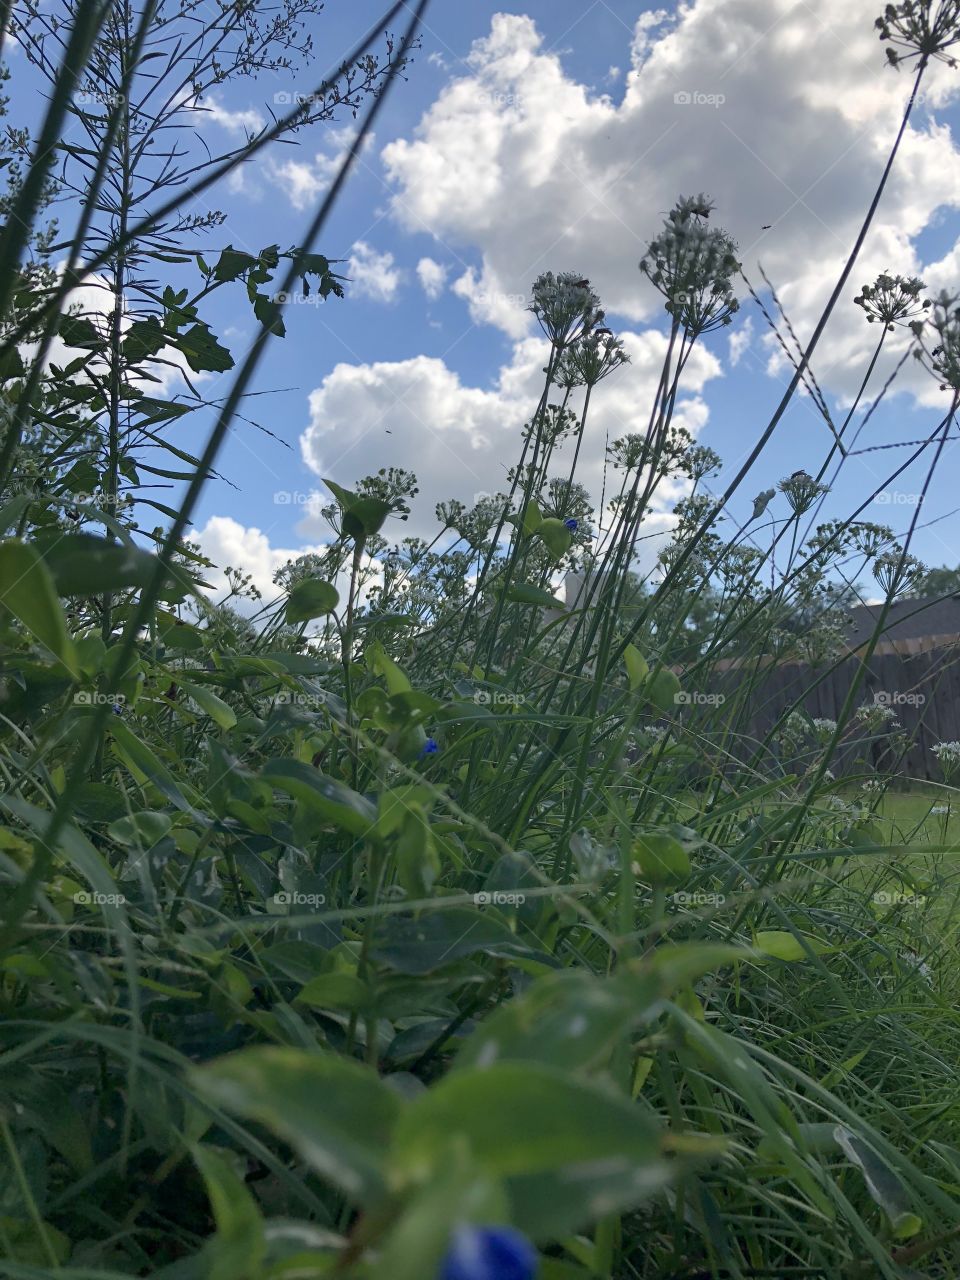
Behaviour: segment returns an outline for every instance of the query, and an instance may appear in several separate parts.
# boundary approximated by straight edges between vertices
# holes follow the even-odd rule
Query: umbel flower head
[[[876,19],[875,26],[880,33],[880,40],[891,42],[886,51],[888,63],[895,68],[917,56],[927,62],[932,59],[943,61],[952,67],[956,67],[956,60],[945,51],[960,40],[960,0],[902,0],[897,4],[887,4],[883,14]]]
[[[559,363],[555,380],[561,387],[592,386],[630,360],[620,339],[604,326],[584,335],[567,347]]]
[[[932,305],[930,299],[920,300],[920,295],[924,288],[923,282],[917,277],[892,276],[886,273],[880,273],[873,285],[864,285],[859,296],[854,298],[854,303],[864,309],[868,323],[879,322],[888,330],[893,330],[895,325],[909,323]]]
[[[892,598],[914,587],[925,572],[924,565],[915,557],[909,554],[905,556],[900,548],[893,548],[876,557],[873,566],[873,574],[878,583],[883,589],[888,598]]]
[[[777,487],[785,496],[793,511],[797,514],[802,514],[809,509],[818,498],[828,492],[828,487],[815,481],[806,471],[799,470],[780,482]]]
[[[527,307],[536,317],[545,335],[559,348],[565,348],[582,336],[592,331],[604,319],[599,297],[591,287],[589,280],[571,272],[555,274],[547,271],[536,279],[533,287],[531,304]]]
[[[960,297],[942,290],[934,300],[926,321],[918,320],[911,322],[910,327],[914,334],[920,341],[914,353],[927,370],[940,381],[941,391],[949,387],[960,394]],[[937,344],[928,352],[923,343],[923,335],[928,326],[936,334]]]
[[[681,198],[665,219],[663,231],[650,244],[639,268],[666,300],[665,309],[689,334],[696,336],[730,323],[739,306],[731,282],[741,265],[737,258],[735,242],[722,230],[707,228],[706,223],[713,206],[703,194],[693,197]]]

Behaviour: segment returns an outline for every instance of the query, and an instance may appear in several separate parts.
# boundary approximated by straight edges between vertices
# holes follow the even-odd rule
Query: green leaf
[[[356,1010],[361,1011],[369,1007],[371,999],[371,992],[367,985],[354,974],[337,971],[331,971],[317,976],[308,981],[296,997],[295,1002],[318,1010],[331,1009]]]
[[[170,832],[172,825],[171,819],[166,814],[149,811],[143,811],[117,820],[108,827],[107,834],[114,841],[125,846],[151,849]]]
[[[914,1236],[922,1229],[923,1220],[913,1212],[904,1184],[883,1158],[859,1136],[851,1132],[842,1125],[838,1125],[833,1132],[837,1142],[850,1161],[860,1168],[870,1196],[889,1218],[894,1239],[905,1240]]]
[[[650,1114],[607,1089],[595,1087],[543,1065],[502,1063],[450,1074],[406,1108],[397,1122],[392,1164],[397,1176],[418,1182],[441,1169],[452,1147],[464,1142],[479,1171],[504,1182],[515,1225],[537,1238],[553,1238],[579,1229],[599,1216],[636,1205],[665,1183],[669,1170],[659,1154],[660,1130]]]
[[[506,593],[506,599],[516,602],[565,611],[566,607],[564,603],[545,590],[530,584],[523,583],[511,586]]]
[[[163,330],[156,316],[151,316],[145,319],[134,321],[126,331],[121,348],[124,355],[134,362],[157,355],[170,340],[170,335]]]
[[[757,950],[769,957],[782,961],[791,962],[804,961],[810,959],[809,952],[804,946],[799,936],[788,931],[761,931],[756,934],[755,943]],[[818,954],[828,949],[827,945],[815,939],[803,936],[808,948]]]
[[[689,857],[681,842],[671,835],[663,833],[652,833],[639,836],[633,846],[633,857],[638,862],[642,875],[656,885],[680,884],[688,878],[691,870]]]
[[[67,346],[77,348],[92,350],[101,349],[107,345],[89,318],[66,314],[60,317],[58,328],[59,335]]]
[[[86,596],[146,586],[152,578],[157,562],[153,555],[131,544],[116,542],[82,533],[45,538],[37,543],[62,595],[73,596]]]
[[[329,614],[336,608],[339,602],[339,593],[333,585],[321,579],[312,578],[300,581],[293,587],[286,602],[285,620],[289,625]]]
[[[649,674],[649,666],[639,649],[631,643],[626,646],[623,654],[630,690],[635,691],[641,687]]]
[[[495,956],[510,957],[534,953],[504,923],[493,915],[477,909],[463,908],[450,908],[433,912],[414,920],[393,916],[387,918],[376,933],[371,955],[381,963],[401,973],[422,974],[434,971],[465,956],[480,952]]]
[[[536,531],[548,549],[555,560],[559,560],[569,550],[573,540],[573,534],[560,519],[551,517],[542,520]]]
[[[185,680],[178,676],[177,682],[209,717],[223,730],[229,730],[235,727],[237,720],[236,714],[230,706],[210,690],[204,686]]]
[[[365,836],[376,822],[376,810],[371,802],[341,782],[326,776],[307,764],[292,758],[273,758],[264,765],[260,775],[274,787],[286,792],[328,821],[355,836]]]
[[[540,508],[535,500],[531,499],[527,503],[522,516],[521,526],[524,534],[530,535],[535,532],[540,528],[543,521],[543,517]]]
[[[224,372],[234,367],[234,361],[230,351],[221,345],[206,325],[198,323],[172,341],[185,356],[190,367],[195,372]]]
[[[245,271],[257,264],[257,259],[248,253],[234,249],[231,245],[222,251],[218,260],[213,269],[213,274],[215,279],[222,282],[227,282],[235,280]]]
[[[311,1167],[343,1192],[352,1202],[368,1206],[382,1197],[386,1188],[382,1161],[402,1105],[397,1094],[381,1082],[373,1070],[340,1057],[288,1048],[265,1047],[245,1050],[194,1070],[190,1079],[201,1098],[247,1120],[256,1121],[290,1144]]]
[[[644,687],[644,694],[651,704],[666,715],[673,715],[676,709],[676,694],[680,692],[680,682],[676,674],[666,667],[662,667],[648,678]]]
[[[78,674],[78,665],[73,645],[67,630],[66,618],[57,594],[53,577],[35,547],[18,540],[9,540],[0,544],[0,601],[26,628],[32,637],[63,663],[72,674]]]
[[[419,806],[412,806],[404,816],[396,844],[396,852],[398,879],[408,896],[413,899],[423,898],[429,895],[441,870],[440,860],[426,814]]]
[[[260,1265],[266,1252],[264,1225],[255,1201],[245,1182],[238,1174],[229,1155],[207,1146],[194,1146],[192,1155],[203,1177],[217,1229],[215,1237],[207,1242],[204,1249],[208,1265],[205,1273],[209,1280],[258,1280],[262,1273]]]
[[[374,674],[384,677],[388,693],[392,695],[411,691],[410,681],[401,669],[388,655],[379,641],[372,641],[366,645],[365,656],[369,667]]]

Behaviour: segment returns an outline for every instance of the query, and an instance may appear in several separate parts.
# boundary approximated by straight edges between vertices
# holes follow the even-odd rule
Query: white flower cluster
[[[937,758],[944,772],[951,772],[960,766],[960,742],[955,740],[936,744],[931,748],[932,752]]]
[[[550,271],[539,276],[533,285],[532,300],[528,308],[536,317],[545,335],[559,348],[565,348],[593,330],[603,319],[599,296],[594,292],[588,280],[570,272],[555,275]]]
[[[741,270],[734,241],[722,230],[708,228],[705,223],[713,207],[706,197],[701,194],[695,197],[681,198],[665,220],[663,231],[650,244],[639,268],[666,300],[665,309],[689,334],[698,335],[730,323],[739,306],[731,280]]]

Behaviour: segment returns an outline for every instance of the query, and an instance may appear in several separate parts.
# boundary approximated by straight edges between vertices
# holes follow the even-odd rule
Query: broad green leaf
[[[649,674],[649,666],[639,649],[631,643],[627,645],[624,651],[624,661],[630,690],[634,691],[641,687]]]
[[[131,544],[116,542],[86,534],[80,533],[57,536],[38,545],[62,595],[73,596],[86,596],[146,586],[153,577],[157,561],[153,555]]]
[[[565,611],[566,605],[544,589],[528,584],[521,583],[511,586],[506,593],[506,598],[510,601]]]
[[[195,1146],[192,1151],[193,1157],[203,1177],[216,1225],[216,1235],[206,1243],[204,1250],[208,1264],[207,1275],[210,1280],[258,1280],[262,1273],[260,1266],[266,1250],[263,1222],[256,1203],[245,1182],[238,1174],[229,1156],[208,1146]]]
[[[498,918],[479,909],[451,908],[431,912],[416,919],[406,919],[396,916],[386,917],[375,935],[371,956],[377,961],[398,972],[409,974],[423,974],[431,972],[464,957],[478,952],[505,957],[531,954],[532,949],[526,945]]]
[[[305,1161],[356,1204],[371,1205],[385,1193],[383,1158],[402,1105],[398,1095],[380,1080],[373,1070],[339,1056],[273,1046],[244,1050],[194,1070],[190,1080],[201,1098],[234,1114],[262,1124],[294,1148]]]
[[[221,345],[205,324],[197,324],[175,338],[175,344],[184,355],[191,369],[195,372],[224,372],[234,367],[234,361],[230,351]]]
[[[293,587],[286,602],[285,621],[290,624],[306,621],[331,613],[339,602],[339,594],[333,585],[320,579],[312,578],[300,581]]]
[[[828,949],[826,944],[804,935],[805,947],[798,936],[788,931],[761,931],[756,934],[755,941],[756,948],[764,955],[782,961],[790,962],[803,961],[810,959],[808,948],[818,954]]]
[[[354,974],[332,970],[310,979],[297,995],[295,1003],[319,1010],[330,1009],[363,1010],[370,1006],[371,994],[369,987]]]
[[[184,679],[178,676],[176,681],[212,720],[223,730],[229,730],[235,727],[237,720],[236,714],[230,706],[205,686]]]
[[[537,531],[540,527],[543,521],[543,517],[539,506],[535,500],[531,499],[527,503],[522,516],[521,525],[522,529],[525,534],[529,535]]]
[[[462,1142],[480,1171],[505,1183],[514,1224],[540,1240],[580,1229],[598,1216],[636,1205],[664,1184],[669,1170],[659,1153],[660,1129],[647,1111],[605,1088],[596,1087],[551,1068],[530,1064],[498,1063],[487,1068],[451,1073],[405,1109],[396,1126],[392,1164],[397,1176],[419,1181],[442,1169],[451,1148]]]
[[[107,829],[108,836],[116,842],[125,846],[140,847],[148,850],[152,848],[169,833],[172,827],[172,821],[166,814],[148,811],[143,811],[113,822]]]
[[[376,821],[376,810],[371,802],[338,780],[328,777],[301,761],[290,758],[273,758],[264,765],[260,775],[274,787],[286,792],[328,821],[355,836],[365,836]]]
[[[573,541],[573,534],[560,519],[551,517],[542,520],[536,531],[556,561],[569,551]]]
[[[366,645],[365,654],[368,666],[376,674],[384,678],[388,693],[392,695],[411,691],[410,681],[401,669],[388,655],[379,641],[372,641]]]
[[[644,693],[649,702],[665,715],[673,715],[677,709],[676,696],[680,691],[680,681],[674,672],[664,666],[648,677],[644,687]]]
[[[73,643],[68,634],[65,615],[58,597],[52,576],[35,548],[17,539],[0,543],[0,601],[27,629],[33,640],[40,643],[73,673],[79,672]]]
[[[689,877],[691,869],[688,853],[680,841],[671,835],[663,833],[649,833],[637,838],[633,846],[633,858],[638,863],[642,875],[653,883],[658,885],[681,884]]]

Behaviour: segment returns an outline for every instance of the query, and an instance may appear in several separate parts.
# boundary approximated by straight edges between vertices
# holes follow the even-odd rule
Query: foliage
[[[679,201],[642,263],[664,302],[669,343],[647,430],[609,444],[610,493],[596,503],[575,477],[592,398],[626,361],[591,283],[572,272],[540,276],[530,302],[548,347],[542,396],[521,436],[507,491],[475,504],[440,501],[436,539],[395,538],[418,488],[406,469],[330,479],[326,546],[279,571],[276,598],[263,601],[239,567],[219,608],[203,582],[210,567],[187,538],[190,514],[294,281],[339,296],[333,264],[313,249],[330,203],[321,205],[299,248],[202,251],[193,238],[208,230],[165,209],[166,170],[145,174],[148,212],[134,211],[135,142],[156,132],[130,90],[146,59],[189,12],[107,7],[71,0],[63,26],[36,10],[28,45],[52,86],[32,161],[10,184],[0,287],[11,309],[0,338],[0,385],[5,421],[0,557],[0,874],[4,887],[0,951],[0,1274],[16,1277],[352,1277],[358,1280],[622,1277],[955,1276],[960,1236],[955,834],[950,830],[958,744],[939,744],[943,801],[913,819],[892,819],[891,774],[832,778],[839,749],[851,739],[901,752],[907,735],[855,685],[834,719],[790,707],[759,740],[752,728],[763,663],[796,656],[834,661],[837,622],[867,572],[885,591],[872,647],[893,601],[923,580],[906,539],[858,520],[820,521],[830,464],[849,457],[854,406],[838,428],[821,396],[825,462],[757,495],[750,520],[724,537],[718,530],[749,465],[719,499],[706,487],[720,464],[673,420],[691,350],[737,312],[740,263],[703,196]],[[288,2],[264,31],[249,6],[223,11],[234,54],[209,54],[207,83],[283,64],[305,9]],[[148,395],[143,385],[173,359],[184,374],[237,369],[198,457],[174,448],[167,428],[203,402],[198,392]],[[54,196],[44,142],[67,111],[80,112],[94,157],[61,147],[59,178],[77,216],[65,275],[49,268],[45,220]],[[325,113],[371,90],[355,151],[413,47],[421,4],[378,78],[365,45],[318,93]],[[240,365],[202,317],[205,299],[218,288],[247,291],[259,334]],[[910,3],[889,7],[880,32],[903,49],[919,31],[918,74],[953,41],[942,16]],[[927,369],[947,378],[952,317],[941,303],[910,323]],[[105,118],[71,96],[47,39],[119,94]],[[641,559],[668,481],[684,488],[654,572]],[[99,320],[69,306],[83,265],[102,274],[113,302]],[[858,253],[857,242],[809,347],[795,358],[794,395]],[[176,510],[143,496],[143,474],[187,485]],[[957,394],[918,452],[937,465]],[[862,299],[885,306],[894,285],[886,274]],[[171,523],[148,534],[137,522],[150,505]],[[273,127],[212,167],[254,155]],[[177,275],[178,286],[148,282],[146,263]],[[147,445],[167,449],[177,466],[157,468]],[[74,164],[101,175],[82,195]],[[783,404],[759,435],[754,460],[779,422]],[[53,336],[78,353],[57,364]],[[297,109],[279,130],[309,124]]]

